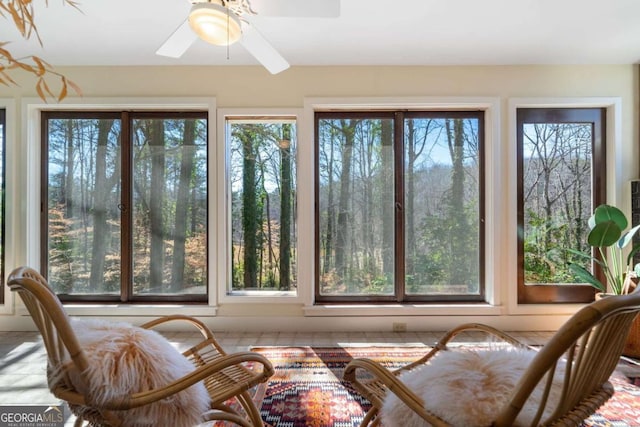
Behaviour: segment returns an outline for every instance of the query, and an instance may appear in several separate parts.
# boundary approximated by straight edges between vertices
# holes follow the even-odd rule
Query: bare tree
[[[405,139],[405,159],[406,167],[404,172],[406,200],[404,209],[405,221],[405,260],[407,274],[415,274],[415,263],[417,255],[417,245],[416,241],[417,237],[416,217],[417,213],[416,198],[421,197],[416,190],[417,163],[424,151],[427,144],[427,139],[435,127],[435,121],[430,119],[410,119],[405,121],[406,136]]]
[[[165,157],[164,124],[163,120],[153,120],[151,124],[150,137],[148,142],[151,154],[151,178],[149,196],[149,215],[151,236],[150,247],[150,265],[149,286],[152,288],[162,289],[163,285],[164,247],[164,227],[163,212],[165,177]]]
[[[113,187],[113,177],[107,177],[107,163],[109,134],[115,121],[111,120],[99,120],[98,125],[97,148],[96,152],[94,200],[92,212],[93,226],[93,242],[91,254],[90,289],[96,292],[104,292],[104,282],[105,262],[107,251],[109,244],[108,208],[107,204],[110,199],[109,195]]]
[[[393,123],[389,120],[382,120],[381,129],[381,178],[382,208],[382,271],[386,277],[392,277],[394,272],[395,242],[394,236],[395,224],[394,155]]]
[[[340,120],[339,127],[343,144],[342,149],[340,180],[340,186],[336,230],[335,255],[335,268],[337,273],[340,278],[345,278],[347,271],[347,252],[349,241],[351,236],[349,223],[350,211],[351,188],[352,184],[351,178],[352,158],[354,145],[355,129],[359,121],[357,120]]]
[[[279,283],[280,290],[289,290],[291,287],[291,247],[292,193],[292,177],[291,154],[291,124],[284,124],[282,128],[282,142],[280,145],[281,164],[280,205],[280,225],[279,268],[280,272]]]
[[[463,158],[464,160],[464,135],[462,119],[445,120],[449,152],[452,160],[451,185],[449,199],[449,215],[451,219],[451,232],[449,238],[451,243],[450,262],[450,283],[454,285],[466,284],[469,280],[469,272],[467,268],[468,240],[468,227],[465,210],[464,193],[465,176]],[[453,120],[453,127],[450,125]]]
[[[187,224],[190,190],[193,180],[194,158],[196,150],[195,143],[195,121],[187,119],[184,123],[182,140],[179,181],[175,204],[175,211],[173,257],[171,279],[171,283],[170,287],[173,292],[177,292],[184,287],[185,259],[185,246],[187,234]],[[192,205],[192,209],[195,209],[195,205]]]
[[[243,282],[243,287],[250,288],[258,288],[258,223],[257,219],[258,213],[256,185],[256,154],[254,144],[254,132],[247,126],[243,126],[236,131],[235,135],[240,141],[242,145],[242,157],[243,161],[242,174],[242,227],[244,239],[243,256],[244,269]]]

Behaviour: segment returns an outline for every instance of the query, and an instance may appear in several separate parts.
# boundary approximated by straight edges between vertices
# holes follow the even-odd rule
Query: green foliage
[[[233,263],[232,276],[232,289],[237,290],[244,289],[244,279],[243,281],[244,273],[244,265],[241,260]]]
[[[568,266],[569,261],[577,261],[577,257],[564,250],[572,232],[571,227],[564,221],[549,221],[543,216],[529,209],[527,213],[529,219],[527,225],[527,232],[524,237],[524,267],[526,283],[565,283],[574,281],[574,277]]]
[[[431,290],[434,285],[444,285],[448,283],[449,279],[446,273],[446,267],[443,261],[442,252],[434,251],[426,254],[417,254],[412,260],[413,269],[413,274],[407,274],[405,281],[408,293],[426,293],[425,290],[427,289]]]
[[[272,289],[278,289],[279,287],[279,279],[276,273],[273,269],[269,269],[267,273],[267,275],[263,288]]]
[[[407,278],[407,292],[423,294],[433,292],[438,292],[437,288],[445,288],[450,285],[462,284],[477,277],[469,272],[477,271],[477,258],[478,246],[478,240],[471,237],[478,235],[477,222],[473,222],[473,209],[461,210],[465,215],[457,218],[449,215],[445,212],[425,215],[416,230],[421,251],[407,257],[412,269],[408,272],[412,279]],[[465,222],[465,236],[461,236],[458,229],[458,222]],[[454,240],[463,244],[453,245]],[[466,274],[460,274],[461,270]]]
[[[380,295],[393,293],[393,279],[392,274],[385,275],[383,274],[373,274],[367,273],[360,269],[348,269],[345,274],[339,275],[335,269],[331,269],[326,273],[322,275],[320,281],[322,285],[321,293],[326,294],[342,293],[343,294],[375,294]]]
[[[600,266],[604,274],[610,292],[614,294],[626,294],[629,290],[630,278],[638,277],[640,273],[640,263],[633,266],[633,256],[640,250],[639,246],[633,247],[625,258],[625,250],[631,243],[640,226],[633,227],[629,231],[624,232],[628,225],[628,221],[624,213],[614,206],[604,204],[597,207],[588,222],[590,230],[587,240],[588,244],[599,251],[600,258],[594,257],[572,249],[567,250],[571,253],[593,261]],[[602,292],[607,292],[607,285],[601,282],[594,274],[578,263],[568,263],[569,267],[577,278],[589,284]]]
[[[382,275],[380,276],[376,276],[371,279],[369,287],[371,293],[377,293],[381,294],[393,292],[392,283],[393,285],[393,278],[389,276]]]

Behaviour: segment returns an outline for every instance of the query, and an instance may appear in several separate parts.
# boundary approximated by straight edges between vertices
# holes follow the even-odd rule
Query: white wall
[[[434,67],[294,67],[274,77],[259,67],[74,67],[58,69],[83,89],[83,99],[144,99],[152,103],[154,98],[214,98],[217,109],[262,108],[299,109],[324,99],[357,99],[360,103],[365,98],[388,99],[459,100],[470,99],[493,100],[496,128],[490,144],[499,149],[495,164],[495,185],[505,188],[505,195],[497,204],[502,212],[493,218],[503,218],[506,224],[515,224],[513,176],[516,167],[511,160],[515,144],[513,114],[517,105],[602,105],[609,108],[611,142],[608,175],[609,202],[628,208],[627,181],[638,177],[638,71],[635,65],[613,65],[609,66],[514,66]],[[556,328],[577,306],[534,306],[520,307],[515,303],[514,234],[506,233],[496,244],[492,254],[495,266],[490,285],[496,292],[495,303],[481,306],[427,306],[391,307],[383,310],[374,307],[324,308],[312,307],[306,302],[225,303],[217,301],[214,306],[200,308],[139,306],[117,307],[85,306],[68,308],[73,315],[113,315],[139,322],[153,315],[171,312],[193,313],[203,318],[216,330],[391,330],[392,322],[406,322],[409,330],[442,330],[464,321],[480,321],[511,330],[547,330]],[[7,269],[30,262],[37,249],[25,243],[25,237],[33,233],[28,211],[34,204],[24,198],[37,191],[29,168],[34,165],[29,144],[29,125],[26,105],[37,102],[33,81],[20,75],[19,87],[0,87],[0,105],[10,109],[7,146],[8,248]],[[7,292],[6,305],[0,307],[0,330],[33,329],[30,319]],[[313,143],[308,132],[302,132],[299,142],[301,151]],[[312,178],[300,176],[301,183]],[[70,98],[66,103],[83,102]],[[301,229],[300,234],[314,232]],[[310,289],[311,283],[300,283]],[[308,129],[309,123],[301,123]]]

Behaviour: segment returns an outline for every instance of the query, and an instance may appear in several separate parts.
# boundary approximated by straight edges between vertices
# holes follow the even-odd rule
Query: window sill
[[[381,305],[362,304],[354,305],[326,305],[304,306],[303,311],[305,316],[313,317],[332,316],[445,316],[465,316],[474,315],[481,316],[502,315],[506,313],[506,308],[502,306],[496,306],[484,303],[484,304],[407,304]]]
[[[67,313],[71,316],[112,317],[125,317],[129,318],[136,317],[156,317],[175,314],[184,314],[194,316],[216,316],[218,307],[205,305],[162,304],[135,304],[131,305],[127,304],[65,304],[64,306]],[[17,310],[20,315],[30,315],[25,307],[21,305]]]

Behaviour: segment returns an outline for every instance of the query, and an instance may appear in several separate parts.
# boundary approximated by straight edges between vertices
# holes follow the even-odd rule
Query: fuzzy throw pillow
[[[159,333],[130,325],[122,322],[109,322],[91,319],[72,319],[72,326],[89,362],[88,375],[90,393],[98,403],[104,401],[134,393],[162,387],[188,373],[194,370],[194,365],[176,349]],[[113,411],[122,420],[123,426],[132,427],[170,426],[175,427],[189,427],[202,423],[202,414],[209,409],[210,399],[203,383],[201,382],[166,399],[147,405],[126,411]],[[78,376],[71,376],[71,381],[79,391],[84,392],[83,385]]]
[[[424,400],[426,409],[457,427],[485,427],[490,425],[510,397],[513,390],[536,353],[532,350],[503,350],[467,351],[444,351],[435,356],[429,365],[401,374],[400,379],[412,390]],[[393,393],[388,393],[380,412],[384,427],[422,427],[430,425],[411,410]],[[543,383],[533,392],[516,421],[515,426],[528,426],[535,416],[542,393]],[[550,416],[555,407],[552,403],[557,402],[562,391],[563,369],[559,363],[543,418]]]

